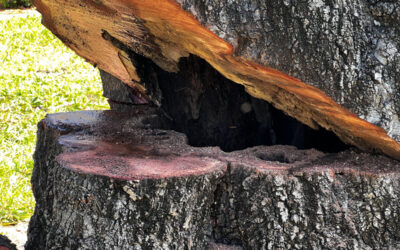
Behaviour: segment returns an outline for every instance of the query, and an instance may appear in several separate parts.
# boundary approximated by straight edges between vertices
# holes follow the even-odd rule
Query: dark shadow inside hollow
[[[199,147],[210,146],[218,146],[225,151],[239,150],[258,145],[274,145],[278,144],[293,145],[300,149],[314,148],[327,152],[338,152],[349,148],[335,134],[322,128],[315,130],[286,115],[281,111],[276,109],[266,101],[254,98],[245,91],[244,87],[225,78],[204,60],[194,55],[181,59],[179,63],[179,71],[175,73],[164,71],[149,59],[134,53],[128,50],[131,59],[144,86],[153,100],[160,105],[163,110],[173,121],[175,131],[186,133],[190,145]],[[131,92],[132,101],[138,98]]]

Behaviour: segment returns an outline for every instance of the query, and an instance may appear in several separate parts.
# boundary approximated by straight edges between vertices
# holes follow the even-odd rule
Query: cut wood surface
[[[81,249],[207,249],[273,249],[277,248],[290,249],[334,248],[353,249],[397,249],[400,245],[399,203],[400,193],[399,162],[386,157],[348,151],[332,154],[328,154],[313,150],[298,150],[291,146],[260,146],[230,153],[225,153],[216,147],[195,148],[188,145],[183,134],[168,130],[168,119],[164,119],[157,110],[146,107],[136,107],[129,112],[107,111],[87,111],[49,115],[38,124],[39,131],[32,182],[36,203],[35,212],[30,222],[26,249],[58,249],[62,248]]]
[[[400,145],[387,135],[386,131],[361,119],[351,112],[341,106],[323,92],[329,89],[340,89],[340,82],[331,80],[331,86],[319,89],[272,68],[268,67],[267,59],[263,66],[262,59],[256,60],[250,56],[238,53],[240,46],[246,46],[240,43],[232,44],[233,38],[229,40],[231,45],[205,27],[215,30],[212,21],[200,23],[193,15],[200,19],[203,12],[197,11],[200,5],[187,1],[180,1],[187,10],[192,10],[192,14],[182,9],[181,5],[171,0],[148,0],[88,1],[34,0],[34,3],[43,16],[43,23],[67,45],[90,62],[120,79],[135,91],[138,103],[152,102],[159,104],[150,91],[144,87],[129,54],[133,52],[149,58],[166,71],[178,71],[178,60],[191,54],[196,55],[204,59],[227,78],[246,87],[246,91],[255,97],[266,100],[289,115],[314,128],[321,126],[336,133],[343,141],[364,150],[381,152],[400,160]],[[215,8],[211,12],[223,13],[230,5],[226,2],[225,5]],[[382,126],[393,134],[397,130],[394,122],[389,128],[384,121]],[[391,110],[389,116],[398,117]],[[320,58],[330,65],[329,59]],[[247,36],[251,36],[246,34],[242,37],[245,41]],[[203,7],[207,9],[207,5],[201,2]],[[369,109],[368,105],[359,109]],[[225,25],[231,25],[227,19]],[[363,95],[375,95],[362,92]],[[241,37],[240,32],[236,36]]]

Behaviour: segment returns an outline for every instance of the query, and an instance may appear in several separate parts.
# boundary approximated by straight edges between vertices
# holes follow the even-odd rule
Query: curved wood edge
[[[131,67],[127,67],[126,60],[121,59],[121,50],[102,37],[105,31],[135,52],[150,58],[163,69],[170,71],[178,70],[176,64],[180,58],[192,53],[204,59],[228,79],[245,86],[248,93],[255,97],[266,100],[289,115],[314,128],[321,126],[336,133],[343,141],[366,151],[379,152],[400,160],[400,144],[390,138],[384,130],[361,119],[338,104],[320,90],[271,68],[265,67],[233,55],[231,46],[202,25],[190,14],[183,10],[179,4],[172,0],[104,0],[100,2],[93,0],[80,1],[76,0],[34,0],[34,4],[43,15],[43,23],[67,45],[79,55],[101,68],[117,77],[130,86],[142,92],[143,88],[134,79],[135,73]]]

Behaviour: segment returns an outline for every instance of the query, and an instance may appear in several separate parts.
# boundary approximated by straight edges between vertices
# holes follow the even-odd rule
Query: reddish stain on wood
[[[61,163],[63,167],[80,173],[104,176],[116,179],[131,180],[154,179],[162,179],[174,177],[180,177],[192,175],[200,175],[226,169],[226,164],[218,160],[201,156],[186,154],[181,155],[173,153],[173,151],[163,146],[154,147],[132,144],[119,144],[101,141],[90,141],[83,144],[76,141],[77,145],[71,144],[68,146],[80,148],[75,152],[67,152],[62,154],[57,157],[57,161]]]

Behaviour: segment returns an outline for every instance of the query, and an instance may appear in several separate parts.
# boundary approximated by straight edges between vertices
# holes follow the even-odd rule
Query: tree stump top
[[[202,155],[191,154],[189,150],[183,148],[187,147],[176,133],[161,131],[151,131],[151,133],[143,133],[147,140],[139,137],[126,141],[124,137],[102,140],[93,140],[82,138],[82,136],[64,137],[60,138],[60,143],[74,149],[74,151],[61,154],[57,159],[65,167],[78,172],[106,176],[115,179],[133,180],[146,179],[153,179],[177,177],[196,174],[199,175],[210,172],[226,170],[226,164],[218,160],[206,157]],[[143,131],[136,131],[135,135]],[[172,140],[167,138],[171,136]]]
[[[323,153],[316,150],[298,150],[291,146],[260,146],[227,153],[215,148],[189,147],[183,134],[161,128],[163,116],[153,116],[159,111],[149,108],[137,107],[133,112],[104,111],[91,113],[87,111],[49,115],[39,125],[38,142],[35,154],[35,165],[32,177],[33,190],[36,201],[35,213],[30,222],[27,249],[43,249],[76,248],[107,249],[118,247],[129,249],[161,249],[170,248],[231,249],[296,248],[334,248],[340,246],[346,249],[363,248],[398,248],[400,244],[399,212],[400,186],[400,166],[398,161],[385,157],[348,150],[340,153]]]
[[[348,150],[338,153],[324,153],[313,149],[307,150],[299,150],[292,146],[277,145],[266,147],[256,147],[231,153],[224,156],[224,159],[229,162],[232,168],[249,168],[254,170],[263,174],[280,175],[284,174],[296,176],[309,175],[317,173],[325,173],[333,178],[336,176],[347,175],[362,176],[374,178],[384,178],[385,176],[392,178],[400,177],[400,163],[397,161],[384,156],[376,155]]]
[[[66,135],[60,137],[59,142],[61,146],[70,149],[56,157],[60,164],[72,170],[83,173],[107,176],[111,178],[128,180],[168,178],[226,170],[226,164],[218,160],[206,156],[217,154],[218,149],[210,147],[197,150],[187,146],[185,135],[169,130],[160,130],[155,128],[168,128],[168,121],[160,113],[148,107],[140,106],[130,112],[104,111],[86,111],[67,113],[49,114],[43,123],[47,127],[55,129]],[[78,134],[68,135],[74,131],[79,131]]]
[[[400,163],[384,156],[374,155],[348,150],[337,153],[324,153],[315,149],[299,150],[295,147],[282,145],[253,147],[229,153],[221,151],[218,147],[196,147],[188,146],[186,135],[170,130],[170,122],[161,112],[156,109],[144,106],[138,106],[128,112],[112,111],[84,111],[69,113],[50,114],[42,122],[43,126],[60,133],[58,143],[63,146],[64,152],[57,157],[61,165],[75,171],[90,174],[107,176],[111,178],[130,180],[167,178],[217,171],[227,172],[227,166],[251,168],[263,173],[300,175],[314,173],[325,172],[333,176],[346,174],[380,177],[399,174]]]

